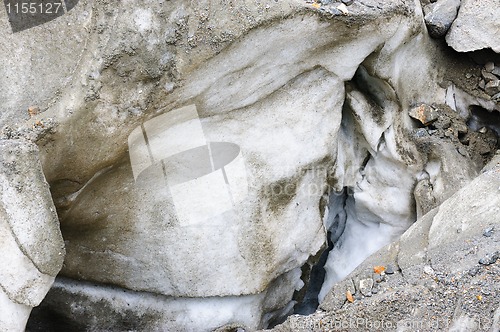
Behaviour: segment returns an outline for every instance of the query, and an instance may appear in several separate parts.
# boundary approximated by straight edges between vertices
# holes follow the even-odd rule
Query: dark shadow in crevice
[[[467,126],[474,131],[479,131],[480,129],[485,127],[491,129],[496,134],[497,138],[500,137],[500,112],[496,111],[489,111],[479,106],[474,105],[470,106],[471,117],[467,122]]]
[[[294,306],[294,314],[305,315],[309,315],[315,312],[319,305],[318,296],[324,281],[326,272],[324,266],[327,260],[329,252],[333,247],[333,243],[331,240],[331,234],[329,231],[327,234],[328,247],[323,250],[317,263],[311,267],[308,266],[309,272],[303,270],[303,273],[309,274],[309,278],[308,283],[303,287],[307,287],[304,296],[303,294],[303,299]],[[294,293],[294,299],[297,300]]]
[[[65,332],[69,331],[76,332],[84,332],[88,330],[84,327],[86,326],[81,325],[62,315],[50,309],[51,308],[42,304],[40,306],[33,308],[32,312],[27,323],[25,332]]]
[[[302,268],[302,275],[305,286],[303,291],[294,293],[294,299],[297,303],[294,308],[294,314],[305,315],[309,315],[315,312],[319,305],[318,297],[324,282],[326,273],[325,266],[329,253],[333,249],[335,242],[339,240],[343,233],[346,227],[347,213],[345,212],[348,196],[349,198],[349,188],[344,188],[341,192],[330,191],[328,205],[330,210],[329,215],[333,216],[333,220],[328,222],[329,226],[327,230],[327,247],[322,251],[318,260],[312,265],[308,261]]]

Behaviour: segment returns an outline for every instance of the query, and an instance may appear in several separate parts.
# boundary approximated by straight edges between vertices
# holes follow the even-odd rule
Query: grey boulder
[[[495,52],[500,54],[500,38],[497,37],[500,35],[500,6],[497,0],[462,0],[460,8],[457,18],[453,23],[446,37],[447,43],[454,49],[459,52],[469,52],[489,48]]]

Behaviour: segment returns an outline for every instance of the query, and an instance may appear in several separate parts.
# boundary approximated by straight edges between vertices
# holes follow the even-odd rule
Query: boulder
[[[498,18],[500,15],[500,8],[496,0],[462,0],[457,17],[450,28],[446,38],[447,43],[454,49],[459,52],[468,52],[490,48],[496,53],[500,53],[500,41],[498,37],[500,33],[500,22]]]
[[[430,35],[436,38],[445,36],[450,27],[457,16],[458,10],[460,6],[461,0],[441,0],[436,2],[428,4],[424,9],[425,16],[424,18]]]
[[[51,198],[48,185],[43,174],[38,156],[38,149],[33,143],[16,140],[0,140],[0,218],[1,248],[3,260],[0,270],[0,307],[0,326],[7,331],[24,331],[25,325],[32,307],[38,306],[45,296],[62,266],[65,250],[54,205]]]

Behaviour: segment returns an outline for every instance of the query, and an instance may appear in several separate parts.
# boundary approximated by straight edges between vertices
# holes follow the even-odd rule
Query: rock
[[[40,304],[51,286],[57,273],[61,269],[64,257],[64,246],[55,209],[50,194],[48,185],[43,174],[38,155],[38,149],[33,143],[17,140],[0,140],[0,239],[0,247],[3,257],[3,262],[0,268],[0,326],[6,331],[24,331],[28,316],[32,308]]]
[[[477,275],[480,271],[480,268],[478,267],[474,267],[472,268],[468,271],[468,274],[473,277]]]
[[[28,113],[30,116],[34,116],[38,114],[39,114],[40,110],[40,108],[36,106],[30,106],[28,109]]]
[[[494,63],[490,61],[491,62],[487,62],[484,67],[485,71],[490,72],[490,73],[494,70],[495,66],[495,64]]]
[[[492,100],[496,102],[500,102],[500,93],[498,93],[494,95],[491,97]]]
[[[498,80],[498,78],[493,74],[485,70],[482,70],[481,73],[482,76],[485,80],[487,84],[488,82]]]
[[[483,236],[487,237],[491,237],[493,235],[494,231],[494,227],[490,227],[490,228],[485,229],[483,233]]]
[[[374,273],[372,277],[372,278],[374,282],[375,283],[379,283],[383,281],[384,279],[382,275],[375,273]]]
[[[430,124],[438,119],[438,114],[435,109],[428,105],[424,104],[423,104],[419,106],[411,109],[409,112],[410,117],[411,117],[419,121],[424,125],[426,126]]]
[[[497,80],[492,80],[487,83],[486,82],[485,89],[484,89],[486,93],[492,96],[500,92],[500,79],[495,79]]]
[[[496,252],[489,254],[479,260],[479,264],[484,265],[490,265],[496,263],[496,262],[500,257],[500,252],[496,251]]]
[[[468,156],[467,150],[463,147],[460,147],[456,150],[463,156]]]
[[[495,0],[484,0],[480,1],[470,0],[462,0],[458,14],[449,31],[446,37],[447,44],[459,52],[469,52],[486,48],[490,48],[495,52],[500,53],[500,39],[496,36],[500,35],[500,22],[498,18],[500,15],[500,7]]]
[[[359,291],[365,296],[371,296],[371,291],[374,283],[373,280],[374,279],[368,278],[364,279],[361,279],[359,282]]]
[[[435,273],[433,268],[432,267],[427,265],[428,266],[424,266],[423,271],[425,274],[430,275],[434,275],[434,273]]]
[[[445,35],[455,19],[457,15],[460,4],[460,0],[441,0],[435,3],[427,5],[424,10],[426,14],[424,19],[430,35],[435,38],[446,36]]]
[[[493,70],[490,72],[498,77],[500,77],[500,66],[495,66]]]
[[[347,6],[349,6],[353,4],[354,2],[354,0],[342,0],[342,4],[343,3]]]
[[[429,135],[428,131],[424,128],[420,128],[415,131],[415,137],[424,137]]]
[[[392,265],[388,265],[385,271],[386,274],[390,275],[394,274],[394,269]]]
[[[349,15],[349,11],[344,3],[342,3],[336,7],[341,13],[345,15]]]

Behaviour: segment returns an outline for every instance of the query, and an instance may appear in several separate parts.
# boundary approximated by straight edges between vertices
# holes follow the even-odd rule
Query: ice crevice
[[[154,54],[150,58],[139,52],[153,46],[137,41],[137,55],[131,55],[108,41],[114,39],[104,30],[104,48],[90,64],[82,62],[81,80],[91,86],[100,86],[101,97],[91,102],[68,101],[66,96],[58,106],[62,114],[70,104],[78,116],[60,122],[56,139],[42,149],[44,167],[58,211],[67,252],[62,272],[42,305],[34,313],[40,321],[56,310],[60,321],[75,329],[211,331],[220,327],[253,330],[275,326],[292,313],[304,315],[314,312],[338,282],[354,283],[350,273],[368,257],[397,238],[475,175],[478,168],[468,155],[482,134],[499,131],[500,120],[486,118],[495,106],[446,81],[443,72],[451,67],[436,43],[428,39],[418,1],[387,2],[379,9],[376,1],[366,0],[349,7],[352,14],[333,17],[308,5],[292,14],[250,28],[213,54],[204,54],[202,46]],[[229,142],[239,147],[244,158],[247,195],[231,209],[206,221],[188,225],[182,224],[170,193],[153,180],[141,187],[136,185],[127,145],[128,133],[161,115],[190,106],[195,108],[205,142]],[[124,87],[119,72],[135,72],[143,60],[145,72],[168,52],[177,65],[157,81],[158,90],[152,88],[152,77],[138,77]],[[426,126],[409,116],[409,110],[428,105],[444,119],[450,109],[456,117],[469,118],[469,140],[455,117],[445,129],[441,118]],[[211,194],[207,190],[190,196],[189,209],[206,202]],[[166,19],[150,27],[160,37],[174,31],[163,31]],[[64,96],[82,95],[78,84],[64,92]],[[129,29],[127,21],[116,16],[117,29]],[[191,39],[188,43],[212,39],[209,35]],[[61,156],[77,156],[70,163]],[[409,260],[401,257],[401,267]],[[77,123],[86,123],[85,131]]]

